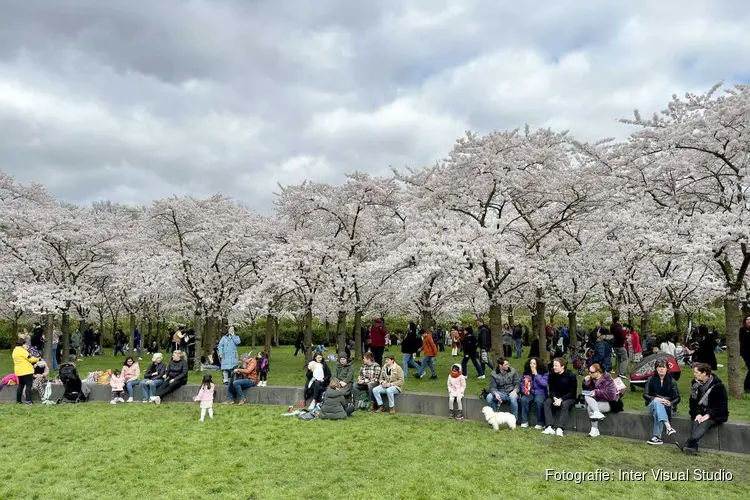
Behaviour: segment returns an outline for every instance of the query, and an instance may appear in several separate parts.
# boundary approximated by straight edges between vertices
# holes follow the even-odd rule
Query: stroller
[[[85,389],[74,364],[70,363],[66,363],[60,366],[58,374],[61,381],[64,387],[64,396],[57,401],[58,404],[70,402],[75,403],[83,402],[87,400],[87,394],[85,393]]]

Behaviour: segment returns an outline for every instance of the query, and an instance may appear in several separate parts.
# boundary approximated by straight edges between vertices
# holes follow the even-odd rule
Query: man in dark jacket
[[[299,352],[302,352],[304,356],[305,352],[304,337],[303,331],[300,331],[297,336],[295,342],[295,350],[294,354],[295,358],[297,356]]]
[[[515,359],[520,359],[522,355],[522,351],[523,329],[520,324],[516,324],[513,328],[512,333],[512,337],[514,341],[515,347]]]
[[[484,369],[485,364],[491,372],[494,368],[492,361],[491,350],[491,333],[490,329],[480,317],[477,321],[478,333],[478,343],[480,351],[480,363]]]
[[[160,404],[162,398],[187,383],[188,375],[188,368],[187,361],[182,356],[182,351],[176,349],[173,353],[172,358],[163,377],[165,381],[157,390],[154,399],[155,404]]]
[[[628,353],[625,345],[627,338],[622,326],[619,321],[619,316],[613,317],[612,325],[609,332],[613,335],[613,349],[617,363],[617,373],[618,377],[623,378],[626,376],[626,370],[628,362]]]
[[[499,404],[508,401],[510,406],[511,412],[518,420],[518,404],[520,389],[520,377],[516,369],[510,366],[509,360],[500,357],[497,361],[497,368],[491,374],[490,390],[487,399],[487,403],[496,411]]]
[[[473,330],[471,326],[466,326],[464,329],[464,336],[462,342],[462,348],[464,356],[462,362],[462,373],[468,377],[467,369],[469,360],[471,360],[478,373],[478,379],[485,379],[484,370],[483,366],[479,362],[477,358],[477,340],[473,333]]]
[[[691,384],[690,407],[689,411],[692,422],[691,435],[683,447],[677,441],[677,445],[685,454],[698,455],[698,443],[712,427],[722,424],[728,420],[728,399],[727,392],[722,382],[712,371],[708,364],[702,363],[693,368],[694,379]]]
[[[336,365],[334,377],[342,383],[341,387],[347,387],[351,388],[354,378],[354,369],[345,353],[339,353],[339,363]]]
[[[547,427],[543,430],[543,434],[555,434],[560,437],[563,437],[563,432],[567,424],[570,409],[575,403],[577,392],[577,378],[566,366],[566,361],[562,358],[554,358],[552,371],[549,375],[548,382],[549,397],[544,402],[545,423]],[[556,432],[553,427],[554,415],[554,411],[559,411],[559,419]]]
[[[43,329],[41,325],[37,323],[34,326],[31,337],[31,346],[38,350],[40,353],[44,353]]]

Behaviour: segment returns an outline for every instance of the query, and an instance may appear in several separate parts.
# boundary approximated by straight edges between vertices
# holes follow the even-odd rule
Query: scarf
[[[713,387],[714,381],[714,377],[712,374],[707,381],[703,383],[699,383],[695,384],[691,387],[691,398],[698,400],[698,405],[702,407],[708,407],[708,398]]]

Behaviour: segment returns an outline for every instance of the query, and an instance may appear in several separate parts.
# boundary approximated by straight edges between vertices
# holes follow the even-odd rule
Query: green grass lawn
[[[718,453],[705,453],[699,457],[684,456],[671,444],[654,449],[644,444],[604,437],[594,440],[573,432],[562,439],[527,429],[505,430],[495,433],[485,424],[406,415],[392,416],[358,412],[349,421],[301,421],[293,417],[281,417],[282,407],[217,405],[214,420],[200,423],[198,404],[118,405],[97,402],[59,407],[2,405],[4,431],[0,446],[7,465],[0,473],[0,499],[169,499],[173,498],[250,499],[341,499],[402,498],[406,499],[491,498],[534,498],[565,499],[576,497],[639,498],[747,498],[750,493],[750,461]],[[547,468],[588,473],[601,469],[613,473],[615,480],[578,484],[544,479]],[[691,477],[695,468],[708,471],[727,470],[733,474],[732,482],[697,482]],[[690,470],[690,482],[656,482],[651,476],[652,468],[673,471]],[[618,470],[647,471],[643,481],[625,481],[617,478]]]
[[[288,346],[272,349],[271,370],[269,377],[269,385],[303,385],[305,359],[300,354],[296,359],[293,355],[294,349]],[[454,358],[448,352],[441,352],[435,364],[440,380],[430,380],[428,376],[420,380],[410,376],[406,382],[405,390],[409,391],[433,393],[447,393],[445,378],[448,374],[453,363],[461,361],[461,356]],[[78,364],[82,378],[88,371],[118,368],[122,366],[123,357],[113,358],[109,349],[108,355],[86,358]],[[750,398],[746,395],[741,399],[729,398],[730,420],[750,420]],[[468,368],[469,376],[466,395],[470,397],[477,397],[482,388],[489,386],[489,380],[478,380],[474,368],[470,363]],[[683,402],[679,407],[683,414],[687,414],[687,404],[692,373],[691,369],[684,367],[679,383]],[[625,409],[645,410],[643,392],[639,390],[634,393],[628,392],[624,398]],[[0,356],[0,377],[12,371],[12,363],[10,351],[1,351]],[[725,367],[718,369],[718,376],[727,384],[726,354],[720,354],[717,361]],[[512,359],[510,364],[522,372],[526,357],[519,360]],[[189,379],[191,383],[200,383],[203,374],[199,372],[192,372]],[[392,347],[390,351],[396,358],[397,362],[401,362],[400,348]],[[146,356],[141,362],[141,369],[145,370],[151,357]],[[241,346],[239,352],[247,352],[251,347]],[[215,372],[215,380],[221,380],[220,372]],[[361,362],[355,360],[355,368],[359,368]],[[410,373],[414,374],[414,369],[410,368]]]

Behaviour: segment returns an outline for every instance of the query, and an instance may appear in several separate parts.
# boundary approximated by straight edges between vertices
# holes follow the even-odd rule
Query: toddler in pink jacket
[[[463,420],[462,400],[466,389],[466,378],[462,373],[461,366],[458,364],[453,364],[450,374],[447,380],[447,385],[449,396],[449,403],[450,417],[451,419],[455,418],[460,421]],[[457,405],[458,409],[457,415],[454,411],[454,401]]]
[[[212,376],[209,374],[204,375],[200,390],[194,400],[195,401],[200,403],[201,412],[200,421],[203,422],[205,418],[206,412],[208,412],[209,418],[213,419],[213,403],[215,387],[212,381]]]
[[[110,384],[112,392],[112,398],[109,404],[116,404],[119,402],[123,402],[125,401],[122,397],[125,383],[124,376],[122,375],[120,370],[113,370],[113,371],[110,377]]]

